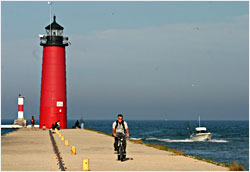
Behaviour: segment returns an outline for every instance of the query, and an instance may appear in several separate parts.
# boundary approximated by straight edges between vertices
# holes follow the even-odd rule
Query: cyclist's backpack
[[[125,128],[124,121],[122,119],[122,125],[125,133]],[[115,131],[118,126],[118,120],[116,122],[115,129]]]

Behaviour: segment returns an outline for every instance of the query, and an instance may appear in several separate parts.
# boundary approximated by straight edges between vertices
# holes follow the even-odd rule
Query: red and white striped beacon
[[[43,56],[42,73],[41,86],[40,109],[39,128],[47,127],[45,128],[51,128],[53,123],[54,125],[60,119],[60,125],[62,129],[67,128],[67,110],[66,87],[66,71],[65,48],[69,43],[68,37],[63,37],[63,27],[59,25],[56,21],[56,16],[54,16],[53,22],[45,28],[46,30],[46,34],[40,36],[40,45],[43,46]]]
[[[21,96],[21,94],[19,94],[18,101],[18,119],[23,119],[24,117],[23,108],[24,100],[24,96]]]
[[[27,121],[24,119],[24,111],[23,113],[24,107],[24,98],[26,97],[22,96],[20,95],[22,94],[19,94],[18,101],[18,117],[15,121],[14,119],[14,125],[17,125],[26,126]]]

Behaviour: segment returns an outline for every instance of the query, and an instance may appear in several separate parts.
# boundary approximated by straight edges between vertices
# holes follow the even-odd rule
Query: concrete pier
[[[89,159],[89,170],[94,171],[228,171],[229,168],[217,166],[213,164],[187,157],[175,155],[169,152],[160,150],[150,147],[144,145],[127,142],[127,160],[123,162],[117,160],[117,154],[114,153],[113,146],[113,137],[87,130],[77,129],[65,129],[60,132],[64,139],[69,141],[69,146],[65,146],[65,141],[62,141],[56,133],[53,134],[62,158],[66,171],[82,171],[82,159],[86,158]],[[33,131],[30,129],[21,129],[18,131],[14,132],[2,137],[2,170],[4,171],[8,170],[23,171],[31,170],[34,171],[54,171],[59,170],[58,167],[56,157],[53,151],[48,130],[44,131],[39,129]],[[71,146],[76,146],[76,155],[71,155]]]
[[[48,131],[44,131],[39,129],[31,130],[33,129],[22,128],[1,137],[1,170],[4,171],[60,171],[57,163],[56,156],[53,150]]]
[[[69,141],[69,147],[65,146],[63,141],[56,134],[55,138],[68,171],[82,171],[82,159],[87,158],[89,159],[89,169],[92,171],[227,171],[228,168],[218,166],[202,161],[182,156],[177,156],[172,153],[165,151],[160,150],[150,147],[143,145],[132,143],[127,140],[127,160],[123,162],[117,160],[117,154],[114,154],[113,145],[113,137],[108,136],[91,131],[79,129],[69,129],[60,131],[63,137]],[[71,155],[70,146],[76,146],[76,155]]]

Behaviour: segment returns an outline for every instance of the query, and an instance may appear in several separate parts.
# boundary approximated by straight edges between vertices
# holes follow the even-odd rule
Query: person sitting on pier
[[[77,120],[75,124],[75,128],[81,128],[78,120]]]
[[[114,150],[117,151],[118,151],[118,140],[117,136],[119,135],[123,135],[123,143],[125,152],[123,153],[126,153],[126,137],[129,137],[129,132],[127,122],[123,121],[123,116],[122,114],[118,114],[117,119],[119,120],[114,121],[112,127],[113,133],[112,131],[115,140],[114,143]],[[126,134],[125,136],[125,132],[126,130]]]
[[[59,120],[54,124],[52,124],[52,129],[55,130],[53,129],[57,128],[59,132],[60,128],[60,120]]]
[[[55,129],[56,127],[59,131],[60,129],[60,120],[58,120],[55,125]]]

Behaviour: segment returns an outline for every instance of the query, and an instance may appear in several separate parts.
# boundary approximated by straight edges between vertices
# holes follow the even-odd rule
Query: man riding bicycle
[[[117,151],[118,151],[118,136],[119,136],[123,137],[123,141],[124,149],[125,150],[124,153],[126,153],[126,137],[129,137],[129,132],[127,122],[123,121],[123,116],[122,114],[118,114],[117,118],[118,120],[114,122],[113,123],[112,127],[113,133],[114,139],[115,137],[114,146],[114,150]],[[126,134],[125,136],[125,132],[126,130]]]

